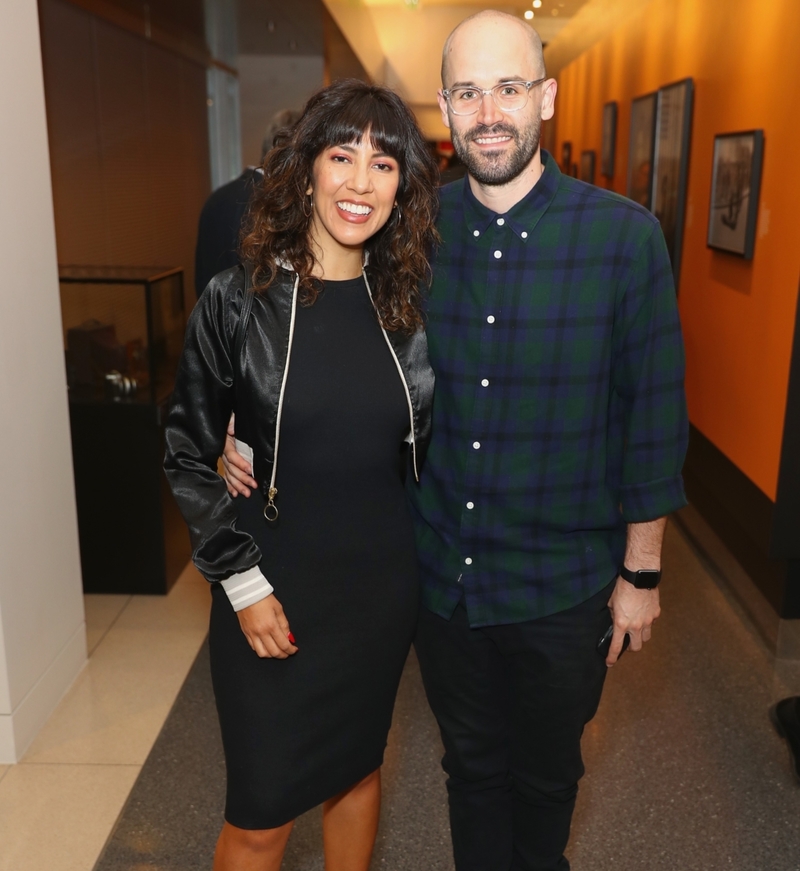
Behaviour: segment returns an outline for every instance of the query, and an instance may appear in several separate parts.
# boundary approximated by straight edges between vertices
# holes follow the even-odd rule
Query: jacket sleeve
[[[262,555],[250,535],[237,529],[235,509],[223,478],[217,473],[217,462],[223,448],[229,418],[234,406],[234,382],[233,345],[243,294],[242,270],[238,267],[215,277],[201,296],[188,321],[183,352],[178,368],[170,411],[167,419],[165,469],[174,496],[189,528],[195,566],[211,582],[222,582],[234,606],[246,607],[273,590],[257,567]],[[257,589],[262,593],[259,597],[247,595]]]

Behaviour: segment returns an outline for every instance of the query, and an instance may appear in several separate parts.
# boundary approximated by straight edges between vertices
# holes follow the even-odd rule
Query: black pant
[[[596,713],[607,668],[595,645],[612,621],[606,604],[613,590],[613,583],[587,601],[564,612],[524,623],[471,629],[462,603],[448,621],[422,608],[415,643],[428,700],[437,719],[445,747],[443,766],[446,773],[456,871],[568,871],[570,865],[564,856],[580,777],[584,772],[580,749],[583,727]]]

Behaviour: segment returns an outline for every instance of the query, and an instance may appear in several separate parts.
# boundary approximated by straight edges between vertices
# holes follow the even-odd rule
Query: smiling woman
[[[398,96],[386,88],[370,86],[356,80],[344,80],[313,95],[296,125],[280,139],[264,160],[264,179],[253,200],[241,247],[242,257],[254,263],[254,286],[264,288],[274,280],[279,262],[289,262],[300,277],[301,303],[312,304],[321,290],[319,253],[313,246],[319,244],[320,212],[314,207],[321,193],[313,194],[316,174],[326,160],[355,164],[363,159],[371,167],[369,175],[373,182],[382,174],[394,177],[396,188],[389,210],[367,221],[360,243],[369,256],[364,259],[374,302],[383,327],[390,330],[412,330],[421,325],[420,292],[429,276],[428,261],[438,238],[433,221],[438,206],[436,169],[412,113]],[[362,199],[351,192],[343,199],[357,203]]]
[[[322,803],[326,869],[333,871],[368,871],[380,805],[380,770],[397,688],[417,622],[418,586],[412,528],[405,495],[405,475],[417,475],[429,440],[433,384],[421,314],[421,292],[435,240],[436,167],[408,108],[391,90],[346,80],[319,92],[267,156],[241,248],[245,265],[218,274],[201,295],[190,319],[167,427],[166,471],[192,535],[195,565],[213,583],[209,640],[212,676],[227,764],[226,818],[215,855],[214,871],[277,871],[295,817]],[[242,497],[233,502],[215,469],[233,411],[243,477]]]

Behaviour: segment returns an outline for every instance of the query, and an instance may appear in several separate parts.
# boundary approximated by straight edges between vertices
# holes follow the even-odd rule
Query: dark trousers
[[[446,773],[456,871],[568,871],[570,865],[564,856],[580,777],[584,772],[580,749],[582,730],[596,712],[607,668],[595,646],[611,621],[607,603],[613,590],[613,583],[587,601],[557,614],[524,623],[470,629],[462,602],[448,621],[422,608],[415,643],[427,696],[440,728],[445,749],[442,763]]]

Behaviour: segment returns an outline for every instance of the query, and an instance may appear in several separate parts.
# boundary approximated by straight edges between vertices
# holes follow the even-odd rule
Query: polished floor
[[[680,524],[670,524],[665,550],[664,613],[644,654],[627,654],[610,675],[599,713],[583,739],[587,773],[582,783],[569,851],[574,871],[669,869],[715,871],[800,871],[800,787],[790,774],[785,747],[772,730],[765,711],[772,700],[800,689],[800,663],[776,660],[732,588]],[[0,770],[0,871],[171,871],[209,868],[222,797],[220,760],[203,661],[208,590],[189,568],[168,598],[86,597],[91,661],[20,764]],[[394,871],[453,871],[448,844],[444,785],[436,762],[441,751],[412,656],[405,672],[385,768],[384,814],[373,868]],[[298,823],[284,871],[320,871],[319,814],[312,812]]]

